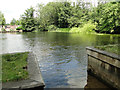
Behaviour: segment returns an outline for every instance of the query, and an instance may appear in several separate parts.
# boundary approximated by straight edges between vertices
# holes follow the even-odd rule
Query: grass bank
[[[6,54],[2,55],[2,82],[14,81],[26,79],[28,78],[28,76],[27,67],[26,69],[27,65],[28,52],[24,52],[26,53],[20,53],[10,54]]]
[[[72,29],[70,28],[58,28],[55,30],[47,30],[50,32],[68,32]]]
[[[120,55],[120,53],[119,48],[120,50],[119,45],[106,45],[104,46],[98,46],[94,47],[97,48],[101,50],[103,50],[109,52],[114,53],[118,55]]]
[[[49,26],[48,31],[53,32],[65,32],[78,33],[87,33],[88,34],[93,33],[97,33],[94,31],[96,27],[96,25],[95,25],[90,21],[88,21],[88,22],[78,27],[66,28],[57,28],[57,27],[53,25]]]

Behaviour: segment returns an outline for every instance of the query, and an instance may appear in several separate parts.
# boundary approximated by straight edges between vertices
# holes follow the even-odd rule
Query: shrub
[[[91,24],[91,21],[88,21],[88,22],[80,27],[76,28],[78,27],[74,27],[69,31],[72,32],[85,33],[95,33],[94,29],[96,28],[96,24],[95,26],[92,22]]]
[[[51,25],[49,26],[48,27],[48,31],[53,31],[57,30],[57,27],[55,25]]]
[[[68,32],[80,32],[80,28],[74,27]]]
[[[96,27],[97,26],[90,22],[92,21],[89,21],[89,22],[83,25],[84,26],[80,28],[80,32],[83,33],[95,33],[95,31],[94,31]]]
[[[20,26],[15,29],[17,30],[23,30],[25,29],[21,26]]]

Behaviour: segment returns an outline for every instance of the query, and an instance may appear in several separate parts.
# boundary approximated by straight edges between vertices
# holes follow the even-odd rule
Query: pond
[[[44,80],[47,88],[57,88],[61,87],[66,88],[84,88],[87,83],[87,58],[85,46],[94,46],[99,45],[97,46],[112,44],[118,44],[120,39],[120,35],[116,35],[98,34],[83,34],[75,33],[55,32],[40,32],[38,33],[11,33],[13,34],[8,33],[0,34],[0,41],[2,46],[2,50],[0,50],[0,53],[22,52],[27,51],[33,51],[33,52],[36,56],[39,62],[39,64],[42,74]]]

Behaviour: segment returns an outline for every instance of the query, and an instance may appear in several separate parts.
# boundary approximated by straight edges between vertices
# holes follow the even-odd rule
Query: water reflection
[[[118,39],[120,36],[118,35],[104,35],[88,34],[84,34],[64,33],[57,33],[45,32],[42,32],[38,33],[33,33],[13,34],[4,34],[3,33],[2,38],[4,38],[2,44],[3,49],[3,53],[10,52],[30,51],[33,51],[37,57],[39,62],[39,67],[40,65],[41,71],[47,88],[48,87],[66,87],[83,88],[87,83],[87,59],[85,47],[87,46],[91,46],[102,45],[118,43]]]
[[[1,42],[2,47],[2,51],[0,51],[0,53],[6,53],[17,52],[21,52],[28,51],[29,50],[25,44],[24,40],[23,39],[21,34],[17,34],[13,33],[15,34],[1,34],[2,39],[0,40]]]

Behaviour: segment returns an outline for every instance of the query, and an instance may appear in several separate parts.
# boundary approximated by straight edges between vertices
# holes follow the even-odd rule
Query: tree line
[[[40,4],[38,4],[35,10],[33,7],[28,8],[30,9],[25,10],[24,14],[22,14],[19,21],[12,20],[11,23],[12,25],[12,22],[18,23],[22,25],[21,29],[22,28],[25,31],[35,31],[33,30],[42,31],[51,30],[55,30],[59,28],[70,28],[77,27],[75,28],[82,27],[86,27],[90,24],[87,24],[89,21],[91,26],[94,25],[96,26],[93,29],[93,31],[100,33],[120,33],[120,1],[116,2],[103,1],[98,2],[98,3],[97,7],[93,7],[92,3],[88,2],[85,2],[81,0],[77,0],[77,2],[50,2],[46,5]]]

